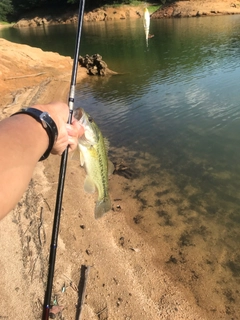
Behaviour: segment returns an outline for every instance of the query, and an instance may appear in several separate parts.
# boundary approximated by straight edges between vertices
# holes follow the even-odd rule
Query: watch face
[[[49,117],[49,114],[47,112],[43,112],[42,114],[41,112],[40,119],[44,128],[46,129],[47,128],[47,124],[45,118]]]
[[[49,128],[54,136],[54,141],[56,141],[58,136],[58,131],[57,127],[55,123],[51,117],[48,112],[42,112],[40,115],[40,119],[44,128],[47,129]]]

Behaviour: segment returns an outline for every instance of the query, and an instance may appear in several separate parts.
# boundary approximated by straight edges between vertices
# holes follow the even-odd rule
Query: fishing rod
[[[68,151],[68,146],[61,156],[61,161],[59,175],[58,186],[56,200],[54,217],[51,243],[49,259],[47,284],[44,301],[42,320],[48,320],[50,312],[51,297],[53,281],[57,248],[58,236],[59,231],[60,221],[62,206],[62,202],[64,187],[65,178],[67,165]],[[77,74],[79,53],[82,28],[84,12],[85,0],[79,0],[79,14],[77,31],[73,64],[71,82],[68,102],[69,110],[69,114],[68,123],[69,125],[72,121],[75,95],[75,91]]]

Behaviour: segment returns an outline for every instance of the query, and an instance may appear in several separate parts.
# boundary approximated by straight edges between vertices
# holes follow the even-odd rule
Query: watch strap
[[[28,115],[32,117],[41,124],[47,133],[49,138],[49,145],[47,149],[40,159],[38,160],[41,161],[46,159],[49,155],[58,136],[58,130],[56,124],[49,114],[49,113],[33,108],[29,107],[31,108],[23,108],[19,111],[13,114],[12,116],[19,114],[24,114]]]

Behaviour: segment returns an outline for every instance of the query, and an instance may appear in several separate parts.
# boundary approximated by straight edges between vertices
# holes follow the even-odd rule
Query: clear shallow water
[[[166,262],[166,269],[193,291],[197,302],[201,307],[212,313],[211,319],[240,319],[239,301],[240,261],[239,245],[240,239],[240,167],[239,163],[240,153],[240,92],[239,88],[240,70],[240,16],[227,16],[223,17],[151,21],[150,33],[154,34],[147,49],[141,20],[100,23],[89,23],[84,25],[81,49],[81,55],[100,53],[111,69],[120,73],[116,76],[101,78],[90,77],[83,83],[77,85],[77,104],[87,110],[94,118],[111,143],[111,156],[122,159],[138,172],[138,178],[134,184],[129,184],[134,197],[142,204],[140,214],[143,218],[141,224],[153,234],[152,241],[158,249],[162,247],[164,241],[169,244],[170,253],[165,257],[159,249],[159,261]],[[75,31],[74,26],[59,26],[43,29],[30,29],[22,30],[6,29],[0,30],[0,36],[16,42],[25,43],[65,55],[72,55],[74,49]],[[211,298],[206,296],[206,289],[210,294]]]

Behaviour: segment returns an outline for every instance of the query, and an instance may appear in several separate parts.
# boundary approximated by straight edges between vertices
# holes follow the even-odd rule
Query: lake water
[[[157,20],[151,20],[150,33],[154,35],[147,45],[141,20],[92,23],[84,24],[80,55],[99,53],[107,63],[109,68],[120,73],[116,76],[101,78],[90,77],[77,86],[76,104],[84,108],[93,116],[111,145],[110,156],[115,159],[121,159],[137,172],[138,176],[134,185],[128,184],[128,189],[141,204],[139,213],[146,228],[148,224],[153,235],[152,241],[159,250],[159,263],[165,261],[167,270],[174,277],[192,290],[199,305],[211,313],[210,319],[240,319],[240,250],[240,113],[240,16],[223,16],[225,17]],[[12,41],[36,46],[48,51],[56,51],[63,55],[73,55],[76,28],[66,25],[32,29],[0,29],[0,36]],[[168,257],[161,253],[162,240],[169,245]]]

